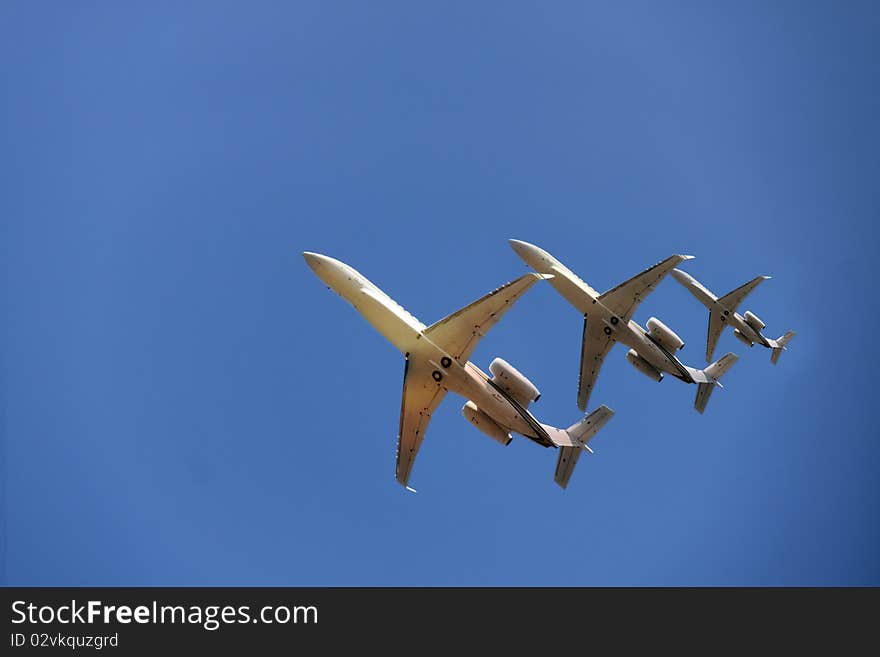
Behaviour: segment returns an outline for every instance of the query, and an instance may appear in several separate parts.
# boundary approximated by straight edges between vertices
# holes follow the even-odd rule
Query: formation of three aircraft
[[[674,354],[684,343],[672,330],[652,316],[644,328],[631,319],[636,308],[669,272],[710,310],[706,357],[709,363],[725,325],[733,328],[735,336],[747,345],[759,344],[770,349],[774,365],[794,331],[772,340],[762,334],[765,324],[750,311],[741,316],[736,310],[742,300],[767,277],[760,276],[720,298],[675,266],[693,256],[673,255],[601,295],[545,250],[523,241],[509,240],[511,247],[536,273],[528,273],[427,327],[357,271],[334,258],[306,251],[303,255],[310,268],[332,289],[354,306],[379,332],[406,356],[397,453],[396,478],[407,489],[409,478],[430,418],[448,391],[454,392],[466,400],[462,413],[478,429],[504,446],[510,443],[515,432],[545,447],[559,448],[554,480],[565,489],[582,450],[591,451],[588,443],[615,412],[603,404],[566,430],[540,423],[527,408],[541,394],[529,380],[500,357],[490,363],[490,377],[468,359],[478,343],[516,301],[538,280],[546,280],[585,317],[578,391],[578,408],[585,411],[605,356],[617,341],[629,347],[626,359],[638,370],[658,382],[667,374],[697,386],[695,409],[702,414],[719,380],[738,359],[730,352],[701,370],[686,366]]]

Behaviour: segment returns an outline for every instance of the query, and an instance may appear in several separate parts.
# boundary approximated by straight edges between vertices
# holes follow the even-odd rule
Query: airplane
[[[673,354],[685,345],[677,334],[653,316],[646,323],[647,331],[631,319],[638,306],[656,287],[669,271],[681,262],[694,257],[686,255],[673,255],[601,295],[549,253],[530,243],[512,239],[508,241],[513,249],[531,268],[540,273],[554,275],[548,282],[584,316],[584,324],[578,392],[578,405],[581,410],[585,409],[606,355],[617,341],[631,347],[625,357],[636,369],[655,381],[662,381],[665,372],[687,383],[694,383],[698,386],[694,407],[702,414],[715,387],[722,387],[719,380],[739,358],[730,352],[704,369],[696,369],[685,365]]]
[[[397,451],[396,480],[409,490],[414,491],[408,484],[412,469],[432,414],[448,392],[454,392],[466,400],[461,414],[483,433],[502,445],[512,442],[511,433],[517,433],[544,447],[560,448],[554,480],[562,487],[566,487],[582,450],[593,452],[587,444],[612,416],[614,411],[603,405],[565,430],[540,423],[527,408],[541,396],[538,389],[523,375],[501,358],[496,358],[490,365],[491,378],[468,359],[481,339],[536,281],[550,277],[531,273],[504,285],[430,326],[426,326],[353,268],[331,257],[304,251],[304,259],[318,277],[359,311],[369,323],[406,357]]]
[[[730,326],[736,338],[751,348],[756,342],[771,350],[771,363],[777,364],[782,351],[786,349],[786,345],[796,334],[790,330],[775,340],[767,338],[760,331],[765,328],[764,322],[750,311],[746,311],[744,316],[737,313],[736,309],[749,293],[770,276],[759,276],[724,296],[719,298],[686,272],[675,268],[671,273],[674,278],[693,294],[710,312],[706,351],[706,361],[710,362],[721,334],[725,326]]]

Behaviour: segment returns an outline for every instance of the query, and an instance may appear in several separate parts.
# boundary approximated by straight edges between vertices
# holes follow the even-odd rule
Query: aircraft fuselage
[[[305,259],[314,272],[332,289],[352,305],[375,329],[404,354],[410,364],[428,368],[436,385],[475,403],[479,409],[502,427],[548,446],[552,444],[542,433],[541,426],[533,416],[506,392],[493,385],[488,375],[470,361],[461,364],[424,335],[426,326],[356,270],[342,262],[321,254],[305,253]]]

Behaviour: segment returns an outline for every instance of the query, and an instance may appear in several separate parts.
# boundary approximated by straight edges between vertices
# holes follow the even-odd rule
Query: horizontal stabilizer
[[[795,335],[795,331],[789,331],[776,340],[768,340],[772,349],[771,354],[771,361],[773,364],[777,364],[782,351],[786,349],[786,345]]]
[[[577,423],[568,428],[566,432],[570,437],[576,446],[581,446],[586,448],[589,442],[608,421],[614,414],[613,410],[603,404]]]
[[[554,480],[558,485],[564,489],[566,488],[582,451],[579,447],[560,447],[556,468],[554,476]]]
[[[592,451],[587,444],[613,415],[614,411],[606,406],[602,405],[577,423],[565,430],[556,429],[552,427],[545,427],[552,440],[560,447],[554,479],[562,488],[566,487],[582,450]]]
[[[729,352],[703,370],[707,375],[716,381],[724,376],[731,367],[735,364],[738,359],[737,355],[731,352]]]
[[[715,383],[699,383],[696,398],[694,406],[698,413],[702,414],[704,411],[711,395],[715,387]]]
[[[722,387],[719,380],[734,365],[738,358],[734,353],[729,352],[703,370],[699,372],[702,376],[693,378],[698,381],[698,387],[694,407],[701,414],[703,413],[715,387]]]

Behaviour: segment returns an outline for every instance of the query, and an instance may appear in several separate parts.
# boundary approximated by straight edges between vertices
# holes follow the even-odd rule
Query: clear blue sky
[[[880,12],[872,2],[585,3],[3,2],[1,8],[0,193],[6,284],[3,300],[3,582],[34,585],[527,585],[880,584],[880,443],[875,422],[878,222],[880,218]],[[544,246],[601,291],[675,251],[698,256],[686,268],[720,295],[761,273],[774,276],[747,300],[775,337],[791,327],[799,332],[776,368],[763,348],[747,349],[727,333],[718,347],[742,355],[702,417],[692,409],[694,389],[671,379],[655,384],[627,364],[622,346],[611,352],[592,400],[617,409],[563,493],[552,481],[555,453],[520,439],[503,449],[460,418],[461,399],[449,396],[434,418],[413,472],[414,496],[393,481],[403,358],[307,269],[300,252],[319,251],[349,262],[428,324],[526,270],[505,241],[512,236]],[[527,374],[544,393],[534,412],[545,422],[565,426],[580,417],[575,403],[581,319],[549,286],[539,284],[483,340],[473,359],[484,368],[498,354]],[[684,361],[703,363],[707,312],[670,278],[638,309],[637,321],[657,315],[685,338]]]

